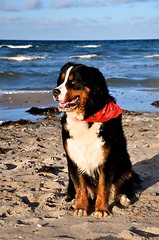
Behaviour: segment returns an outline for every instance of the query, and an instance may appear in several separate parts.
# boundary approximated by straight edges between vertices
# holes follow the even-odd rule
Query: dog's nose
[[[53,90],[53,95],[55,98],[58,97],[59,93],[60,95],[60,90],[56,88],[54,89]]]

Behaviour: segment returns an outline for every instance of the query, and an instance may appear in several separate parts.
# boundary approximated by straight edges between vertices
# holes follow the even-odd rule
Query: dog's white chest
[[[81,172],[85,172],[90,175],[93,175],[94,170],[98,170],[98,167],[102,164],[104,159],[103,144],[104,144],[102,140],[98,135],[101,124],[102,123],[95,123],[89,128],[87,123],[85,122],[68,120],[67,128],[68,128],[70,136],[72,137],[67,140],[67,144],[68,152],[70,157],[77,165],[81,171]]]

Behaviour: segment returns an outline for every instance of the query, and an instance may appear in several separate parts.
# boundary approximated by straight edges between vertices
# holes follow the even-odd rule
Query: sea
[[[51,92],[56,85],[56,83],[60,69],[65,63],[70,62],[80,63],[98,68],[103,74],[105,78],[111,94],[114,96],[122,108],[132,111],[138,111],[157,112],[159,109],[151,104],[153,102],[159,100],[159,40],[117,40],[67,41],[48,41],[0,40],[0,98],[5,94],[11,94],[13,93],[20,94],[24,93]]]

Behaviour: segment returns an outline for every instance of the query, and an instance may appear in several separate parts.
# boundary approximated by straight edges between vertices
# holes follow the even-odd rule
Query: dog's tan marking
[[[85,87],[85,90],[80,92],[80,103],[76,111],[76,112],[78,115],[83,114],[84,114],[85,110],[86,103],[88,99],[88,94],[89,96],[90,89],[89,89]]]
[[[105,175],[104,170],[102,165],[99,170],[100,171],[99,178],[97,194],[97,196],[95,204],[95,212],[94,216],[98,218],[103,217],[104,217],[110,214],[109,210],[108,209],[108,203],[109,195],[110,191],[111,183],[109,185],[105,186]]]
[[[85,105],[88,98],[88,95],[90,91],[88,88],[83,89],[85,90],[79,90],[67,89],[67,91],[65,95],[64,100],[65,102],[69,102],[74,99],[78,96],[80,97],[80,101],[77,108],[75,110],[77,114],[78,115],[83,114],[84,116],[85,109]]]
[[[105,157],[104,160],[106,162],[110,151],[110,147],[103,147],[103,152]]]
[[[75,199],[76,197],[76,208],[74,212],[74,215],[79,216],[86,216],[87,214],[89,204],[88,202],[87,185],[81,173],[79,173],[79,183],[80,183],[78,187],[74,182],[75,185],[76,193]]]
[[[68,79],[70,81],[72,81],[74,77],[74,76],[75,75],[71,74]]]
[[[108,203],[110,191],[111,186],[111,182],[110,185],[106,187],[108,188],[105,187],[105,175],[104,170],[102,165],[99,170],[100,176],[99,174],[99,179],[97,191],[97,196],[95,206],[95,210],[94,217],[99,218],[103,217],[107,217],[110,213],[108,209]],[[103,147],[103,150],[105,157],[104,159],[106,163],[106,161],[110,150],[111,149]]]
[[[64,73],[62,73],[61,78],[63,81],[65,78],[66,74]]]

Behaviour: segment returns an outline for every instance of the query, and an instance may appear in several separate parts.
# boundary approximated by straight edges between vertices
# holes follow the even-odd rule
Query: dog
[[[111,189],[114,189],[114,200],[126,207],[130,204],[130,200],[134,195],[133,187],[135,176],[127,149],[127,145],[122,126],[122,109],[116,103],[115,99],[110,94],[104,76],[97,68],[91,67],[85,65],[68,62],[61,69],[57,82],[57,87],[53,89],[53,96],[55,100],[59,102],[58,107],[60,111],[64,113],[61,120],[62,126],[62,133],[63,145],[66,153],[68,168],[68,175],[69,179],[67,191],[67,202],[75,198],[75,203],[74,216],[87,216],[89,212],[91,199],[94,199],[94,216],[97,218],[105,217],[110,214],[109,205],[109,201]]]

